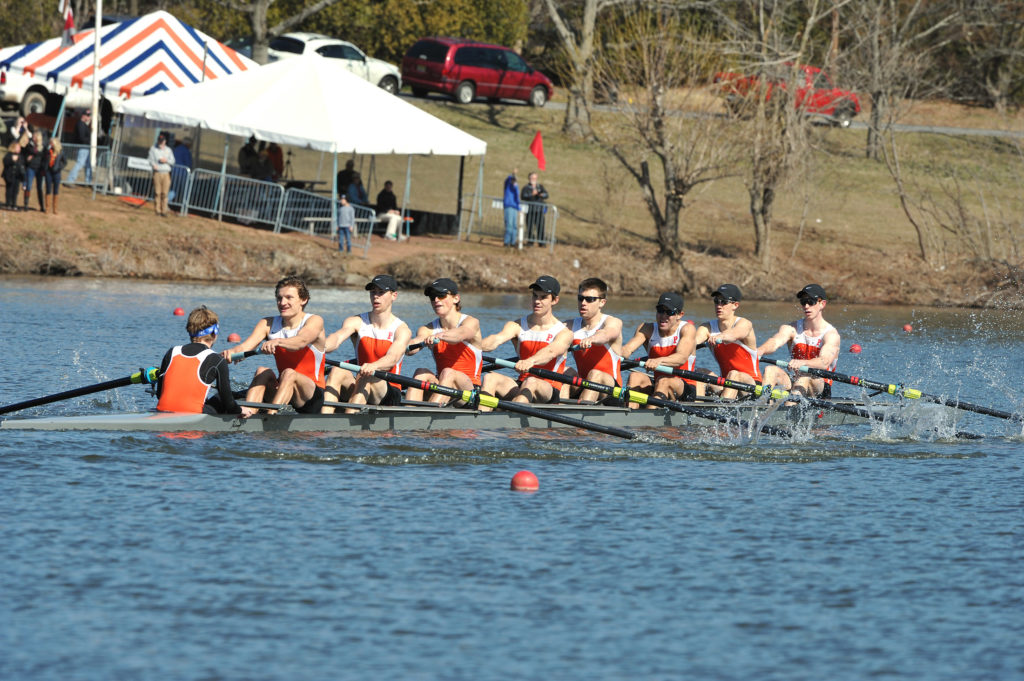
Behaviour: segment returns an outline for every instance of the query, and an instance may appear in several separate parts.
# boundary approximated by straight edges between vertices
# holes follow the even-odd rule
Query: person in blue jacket
[[[516,243],[516,239],[518,223],[518,218],[520,211],[520,194],[516,176],[515,168],[510,175],[505,179],[503,200],[505,228],[504,237],[504,247],[514,247]]]

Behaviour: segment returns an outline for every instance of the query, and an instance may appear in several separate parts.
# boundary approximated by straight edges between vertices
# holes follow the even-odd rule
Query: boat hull
[[[255,415],[245,420],[237,416],[151,412],[140,413],[15,419],[0,421],[1,430],[57,430],[190,432],[314,432],[480,430],[570,427],[544,418],[503,411],[486,412],[464,409],[402,406],[398,407],[368,407],[355,414],[308,415],[291,412]],[[545,405],[544,410],[609,426],[632,429],[717,425],[719,421],[660,408],[631,410],[615,407],[568,405]],[[770,414],[766,423],[773,426],[802,424],[816,427],[865,423],[865,418],[832,410],[808,410],[793,406],[785,406]],[[734,405],[695,403],[691,407],[713,414],[754,422],[767,411],[763,405],[744,404]]]

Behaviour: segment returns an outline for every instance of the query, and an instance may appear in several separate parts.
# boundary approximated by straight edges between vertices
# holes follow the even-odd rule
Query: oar
[[[247,350],[249,351],[231,353],[229,357],[230,361],[238,361],[249,357],[254,356],[260,353],[260,349]]]
[[[698,372],[694,372],[676,367],[661,367],[655,369],[660,372],[712,384],[733,388],[737,390],[758,395],[770,392],[772,399],[801,401],[821,409],[827,409],[878,421],[885,422],[906,423],[903,419],[889,417],[864,408],[823,399],[806,396],[770,387],[735,382],[727,379]],[[981,439],[983,436],[964,431],[955,431],[955,437],[965,439]],[[623,360],[622,364],[623,368],[630,368],[640,363],[632,360]]]
[[[528,372],[539,377],[562,382],[603,393],[621,399],[627,399],[638,404],[648,404],[691,415],[701,418],[740,427],[747,431],[751,423],[733,416],[717,413],[711,410],[697,407],[690,407],[676,402],[613,386],[593,383],[578,376],[573,376],[535,367],[528,370]],[[782,427],[763,425],[760,432],[785,437],[792,437],[791,431]],[[515,368],[515,362],[484,356],[484,360],[505,368]]]
[[[155,367],[150,367],[145,369],[140,368],[139,371],[123,378],[108,381],[51,395],[0,407],[0,415],[32,407],[121,387],[139,383],[155,384],[161,371]]]
[[[627,439],[635,439],[637,434],[625,429],[597,424],[573,417],[560,414],[519,403],[503,400],[475,391],[465,391],[396,374],[381,370],[374,370],[374,376],[386,381],[441,394],[472,404],[477,404],[547,420]],[[359,365],[327,359],[327,364],[357,372],[361,369]]]
[[[796,371],[809,374],[818,377],[838,381],[852,385],[861,386],[896,396],[911,399],[920,399],[958,409],[1010,420],[1020,420],[1022,416],[1017,414],[953,399],[948,399],[912,388],[906,388],[901,385],[882,383],[854,376],[849,376],[835,372],[801,365],[796,361],[781,360],[764,357],[759,360],[764,363],[773,365],[784,369],[791,368]]]

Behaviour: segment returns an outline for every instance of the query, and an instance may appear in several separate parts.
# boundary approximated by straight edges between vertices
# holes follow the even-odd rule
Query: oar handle
[[[748,384],[729,380],[723,377],[688,370],[677,367],[670,367],[661,365],[652,370],[654,371],[709,384],[729,388],[759,396],[766,395],[775,400],[788,399],[790,392],[768,385]],[[643,366],[642,362],[631,360],[623,360],[622,368],[638,368]]]
[[[246,358],[256,355],[260,353],[260,349],[247,350],[249,351],[231,353],[229,357],[230,361],[239,361]]]
[[[631,431],[625,429],[602,425],[522,404],[503,400],[475,391],[465,391],[380,370],[373,371],[375,377],[386,381],[441,394],[472,404],[477,404],[493,408],[520,413],[530,416],[627,439],[635,439],[636,435]],[[334,360],[327,360],[331,365],[358,372],[361,366]]]

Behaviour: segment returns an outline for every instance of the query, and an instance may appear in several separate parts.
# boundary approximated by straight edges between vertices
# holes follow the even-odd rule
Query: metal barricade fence
[[[546,246],[552,251],[556,241],[556,231],[558,215],[558,207],[552,204],[522,201],[514,242],[520,247],[533,245]],[[484,196],[480,197],[470,194],[463,197],[463,211],[469,213],[468,218],[460,216],[460,224],[467,225],[460,233],[460,238],[468,238],[472,235],[493,237],[503,241],[505,233],[504,206],[502,197]]]
[[[110,172],[105,193],[148,200],[153,199],[153,171],[148,159],[112,153],[108,165]],[[175,166],[171,172],[171,187],[168,199],[169,205],[183,207],[186,203],[191,171],[187,168]]]
[[[296,188],[291,188],[285,191],[283,208],[279,222],[274,231],[279,232],[283,229],[304,232],[311,235],[334,239],[338,238],[336,225],[332,224],[331,198]],[[353,247],[362,249],[365,258],[371,245],[373,228],[377,220],[375,212],[370,208],[353,204],[356,218],[354,231],[350,236]]]
[[[216,172],[198,169],[191,174],[186,193],[186,206],[183,213],[196,212],[219,216],[228,216],[245,225],[262,224],[277,227],[284,205],[284,188],[274,183],[231,175],[222,175]]]
[[[110,160],[110,147],[98,145],[95,170],[96,176],[90,179],[88,165],[90,145],[68,143],[61,146],[67,162],[62,179],[62,184],[70,185],[89,186],[93,185],[93,178],[98,186],[106,186],[109,178],[108,172]]]

